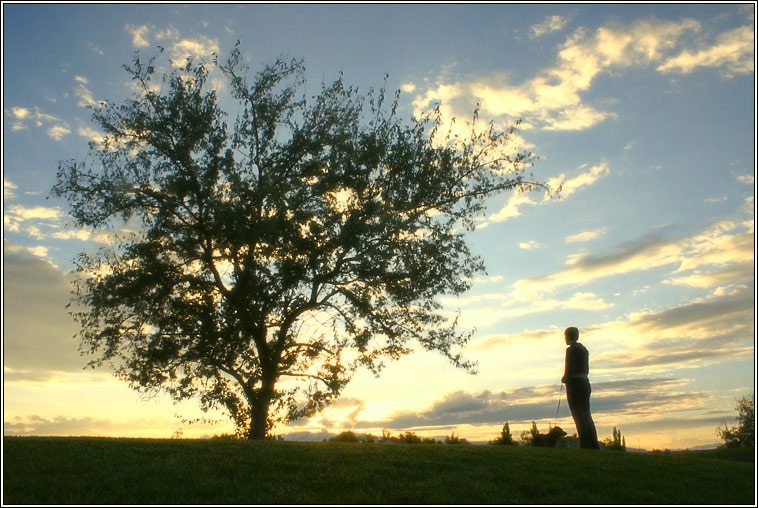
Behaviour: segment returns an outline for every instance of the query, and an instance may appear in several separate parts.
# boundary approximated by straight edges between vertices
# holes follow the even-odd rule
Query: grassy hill
[[[755,504],[755,467],[753,450],[717,450],[643,454],[575,449],[458,445],[407,445],[339,443],[310,443],[279,441],[122,439],[98,438],[3,437],[3,504],[658,504]]]

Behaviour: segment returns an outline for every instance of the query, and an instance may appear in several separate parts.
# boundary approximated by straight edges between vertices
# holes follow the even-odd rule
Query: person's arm
[[[572,373],[573,364],[571,354],[572,347],[568,347],[566,350],[565,363],[564,374],[561,381],[564,385],[566,383],[567,379],[569,379]]]

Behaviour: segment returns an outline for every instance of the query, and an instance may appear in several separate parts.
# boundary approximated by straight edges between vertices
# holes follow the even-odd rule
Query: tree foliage
[[[499,436],[497,436],[494,440],[490,441],[490,444],[503,445],[514,445],[516,444],[510,431],[509,422],[506,421]]]
[[[621,432],[614,426],[612,430],[612,436],[604,439],[603,442],[605,449],[611,450],[622,451],[626,451],[625,437],[623,437]]]
[[[751,447],[755,447],[755,428],[754,405],[754,395],[749,398],[744,396],[738,401],[735,407],[738,411],[737,419],[740,424],[736,427],[729,427],[725,424],[717,429],[717,433],[724,441],[724,445],[728,448]]]
[[[160,74],[155,58],[145,62],[138,56],[126,68],[138,91],[127,101],[93,107],[93,118],[106,135],[84,161],[61,161],[52,196],[67,198],[76,226],[121,231],[111,246],[77,257],[72,315],[79,321],[81,352],[92,355],[91,367],[111,364],[118,376],[141,391],[164,390],[177,400],[198,396],[202,408],[225,410],[243,436],[262,440],[275,423],[293,421],[315,413],[339,396],[355,369],[363,366],[378,375],[384,362],[410,354],[414,344],[447,357],[456,366],[473,371],[475,365],[461,357],[472,331],[460,331],[436,300],[441,295],[458,295],[468,290],[470,277],[485,270],[482,261],[469,250],[464,237],[484,211],[486,198],[500,192],[546,188],[524,173],[535,157],[530,153],[508,151],[516,126],[498,132],[491,123],[482,128],[475,111],[467,137],[444,132],[439,110],[406,121],[397,116],[399,92],[388,102],[384,88],[364,94],[344,84],[342,76],[309,98],[304,92],[305,70],[302,61],[278,59],[251,77],[238,46],[225,59],[175,66]],[[209,77],[212,71],[223,74],[233,106],[225,108]]]
[[[530,428],[521,432],[520,437],[521,442],[526,445],[530,445],[534,444],[539,435],[539,433],[536,422],[532,420],[532,424]]]

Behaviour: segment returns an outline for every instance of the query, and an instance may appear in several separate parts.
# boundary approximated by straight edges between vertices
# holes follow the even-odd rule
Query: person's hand
[[[566,376],[562,377],[561,382],[563,384],[567,383],[566,382],[566,378],[564,377]]]

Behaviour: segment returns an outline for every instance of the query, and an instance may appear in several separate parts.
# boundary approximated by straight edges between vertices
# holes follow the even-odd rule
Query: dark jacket
[[[563,384],[569,382],[573,379],[588,379],[589,367],[589,351],[580,343],[577,342],[567,347],[566,351],[564,375],[562,379]]]

